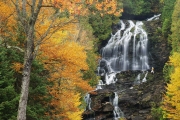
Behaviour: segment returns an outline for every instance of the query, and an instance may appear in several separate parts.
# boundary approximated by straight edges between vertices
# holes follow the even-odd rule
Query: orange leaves
[[[103,0],[99,2],[98,0],[87,0],[83,2],[84,1],[78,0],[54,0],[54,3],[56,7],[60,8],[61,11],[68,10],[70,14],[77,15],[87,15],[88,11],[88,7],[90,7],[87,5],[93,6],[95,5],[97,10],[103,15],[104,14],[112,14],[118,16],[119,16],[122,11],[122,10],[117,7],[119,7],[118,4],[121,4],[116,0]]]
[[[83,2],[80,1],[82,0],[54,0],[54,2],[55,6],[61,10],[62,11],[66,11],[64,10],[70,11],[68,12],[72,15],[81,15],[85,12],[83,11],[86,11],[84,7],[83,9]]]
[[[47,42],[47,44],[43,44],[41,47],[41,50],[44,51],[44,54],[42,54],[43,57],[48,59],[46,59],[45,58],[44,63],[49,63],[45,65],[47,69],[51,69],[53,65],[53,69],[58,69],[55,71],[59,71],[59,77],[61,77],[74,80],[80,79],[78,78],[82,76],[81,75],[80,70],[87,70],[88,68],[87,64],[86,63],[86,54],[83,47],[74,42],[61,43],[57,41],[58,42],[52,41],[52,43]]]
[[[81,46],[77,43],[64,41],[55,37],[54,39],[49,39],[49,41],[45,41],[45,43],[41,45],[40,49],[42,52],[40,57],[43,61],[44,62],[44,66],[50,71],[50,76],[49,80],[53,82],[53,86],[49,87],[49,92],[53,97],[53,98],[50,104],[55,108],[52,112],[51,110],[52,114],[51,116],[53,120],[54,119],[75,120],[73,119],[81,120],[81,115],[83,111],[79,109],[80,103],[81,105],[80,98],[80,91],[88,91],[92,89],[88,84],[87,81],[84,81],[81,76],[82,76],[81,70],[87,70],[88,68],[86,61],[86,53],[84,49],[85,48]],[[66,32],[63,34],[59,31],[59,34],[66,36],[69,36]]]
[[[12,66],[13,69],[17,72],[21,73],[23,71],[21,71],[23,67],[22,63],[16,62],[14,62]]]
[[[13,33],[14,35],[14,29],[13,29],[16,24],[15,15],[15,9],[12,5],[10,1],[9,3],[9,0],[7,1],[0,1],[0,12],[1,10],[0,15],[0,36],[7,37],[12,35]]]
[[[119,12],[117,6],[117,1],[115,0],[104,0],[101,2],[96,4],[96,8],[100,11],[102,12],[102,16],[104,14],[113,14],[117,16],[119,16],[119,14],[123,11],[119,10]]]

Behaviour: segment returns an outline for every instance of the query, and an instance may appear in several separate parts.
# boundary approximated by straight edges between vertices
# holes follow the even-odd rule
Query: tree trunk
[[[29,29],[27,38],[27,42],[26,49],[24,57],[25,58],[24,61],[24,67],[22,75],[23,75],[22,79],[21,94],[19,102],[18,113],[17,120],[26,120],[26,110],[28,98],[29,89],[30,77],[32,63],[34,58],[33,54],[34,50],[34,27],[32,24]]]
[[[31,68],[32,60],[27,60],[27,61],[24,68],[23,73],[22,83],[21,94],[19,102],[18,115],[18,120],[26,120],[26,110],[28,98],[29,88],[30,78]]]

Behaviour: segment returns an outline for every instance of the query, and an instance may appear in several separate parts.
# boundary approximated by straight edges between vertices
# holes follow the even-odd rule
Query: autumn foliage
[[[49,79],[53,84],[54,85],[48,87],[49,91],[53,98],[50,104],[54,108],[51,112],[51,116],[54,120],[54,118],[59,119],[71,119],[68,117],[74,118],[75,116],[78,117],[77,120],[81,118],[81,115],[82,111],[79,107],[81,103],[80,100],[81,93],[87,92],[88,91],[92,89],[89,85],[88,82],[83,80],[82,77],[82,71],[87,70],[88,68],[86,61],[86,52],[84,51],[84,47],[81,46],[74,42],[63,42],[59,39],[52,39],[43,44],[40,49],[41,49],[42,53],[40,58],[41,58],[43,62],[45,67],[50,71],[50,75]]]
[[[180,52],[179,54],[180,48],[179,50],[180,40],[179,32],[180,22],[179,17],[180,11],[179,13],[180,7],[179,9],[180,0],[176,0],[175,5],[174,3],[174,8],[172,16],[171,32],[172,32],[170,36],[171,41],[169,41],[171,44],[172,49],[170,59],[168,63],[166,64],[170,66],[169,68],[171,68],[168,73],[170,73],[169,74],[168,78],[170,79],[169,82],[166,87],[167,91],[164,97],[163,104],[163,110],[166,112],[165,117],[169,119],[175,120],[179,120],[180,118],[180,73],[179,75],[180,69]]]
[[[164,96],[163,107],[164,109],[167,113],[167,118],[169,118],[175,120],[179,120],[180,118],[180,80],[179,82],[180,78],[180,73],[179,75],[180,67],[180,54],[178,53],[174,53],[170,58],[169,65],[170,63],[173,67],[174,65],[174,69],[170,76],[171,80],[169,84],[167,85],[166,90],[167,88],[166,96]]]
[[[15,13],[15,9],[12,5],[12,4],[6,1],[0,1],[0,12],[1,10],[0,15],[0,38],[11,37],[13,38],[14,41],[15,35],[14,38],[12,36],[15,32],[15,26],[17,22],[14,15]]]
[[[14,49],[25,55],[21,62],[13,61],[10,67],[18,74],[22,74],[22,81],[18,81],[18,85],[22,82],[22,86],[18,112],[18,119],[26,119],[26,105],[29,101],[42,100],[45,98],[51,98],[50,102],[45,105],[50,109],[46,112],[46,116],[52,119],[75,120],[80,120],[83,111],[81,105],[82,96],[88,91],[92,90],[92,88],[88,83],[89,78],[85,80],[83,78],[83,73],[88,70],[87,57],[87,50],[92,49],[89,45],[90,38],[87,39],[87,32],[82,31],[77,27],[79,22],[79,17],[90,15],[92,11],[89,9],[93,6],[97,10],[99,10],[102,15],[109,14],[119,16],[123,9],[117,7],[117,0],[104,0],[100,1],[94,0],[84,0],[86,1],[78,0],[0,0],[0,44],[10,49]],[[37,96],[33,94],[30,99],[28,99],[29,83],[35,88],[39,85],[30,82],[34,81],[29,78],[36,80],[37,75],[38,77],[43,76],[43,79],[48,79],[48,85],[41,87],[48,90],[47,96]],[[34,72],[33,61],[37,60],[41,63],[36,66],[41,65],[42,71],[38,71],[38,75],[32,74]],[[34,116],[33,110],[32,113]]]

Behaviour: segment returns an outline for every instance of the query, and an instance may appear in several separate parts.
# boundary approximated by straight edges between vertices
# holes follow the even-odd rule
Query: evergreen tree
[[[162,28],[162,32],[163,34],[166,38],[172,33],[170,32],[172,20],[172,14],[174,9],[174,5],[176,0],[165,0],[163,1],[164,3],[162,14],[162,22],[163,20]]]
[[[0,120],[11,120],[16,119],[17,114],[17,110],[18,102],[19,98],[14,86],[16,81],[16,80],[13,75],[14,75],[14,72],[11,65],[12,65],[9,58],[11,58],[8,56],[11,56],[13,52],[14,51],[10,49],[6,49],[5,47],[0,47]]]
[[[49,119],[47,115],[46,117],[46,113],[49,111],[50,107],[51,106],[47,106],[47,103],[51,100],[51,96],[49,95],[47,90],[47,86],[51,84],[47,79],[48,73],[46,72],[49,72],[45,70],[43,66],[40,62],[36,60],[36,61],[33,62],[32,67],[31,79],[30,83],[29,92],[29,96],[27,110],[27,120],[47,120]]]

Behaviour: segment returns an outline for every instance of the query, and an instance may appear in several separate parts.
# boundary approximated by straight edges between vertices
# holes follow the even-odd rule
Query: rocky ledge
[[[122,72],[117,74],[116,76],[118,80],[117,80],[116,84],[106,85],[102,86],[105,88],[101,89],[97,90],[98,91],[89,92],[91,100],[91,109],[87,109],[83,114],[83,119],[86,120],[93,120],[91,119],[100,120],[113,120],[113,113],[114,107],[112,101],[115,95],[114,92],[117,92],[118,96],[118,105],[124,114],[124,118],[127,120],[152,120],[154,119],[152,115],[151,114],[151,108],[154,107],[159,106],[159,104],[162,98],[162,96],[161,96],[164,91],[164,83],[162,78],[162,74],[158,73],[151,74],[149,70],[146,78],[146,82],[142,82],[142,80],[145,74],[145,71],[144,73],[140,71],[125,71],[127,72]],[[137,74],[141,74],[140,81],[140,83],[135,83],[135,78],[139,75]]]

